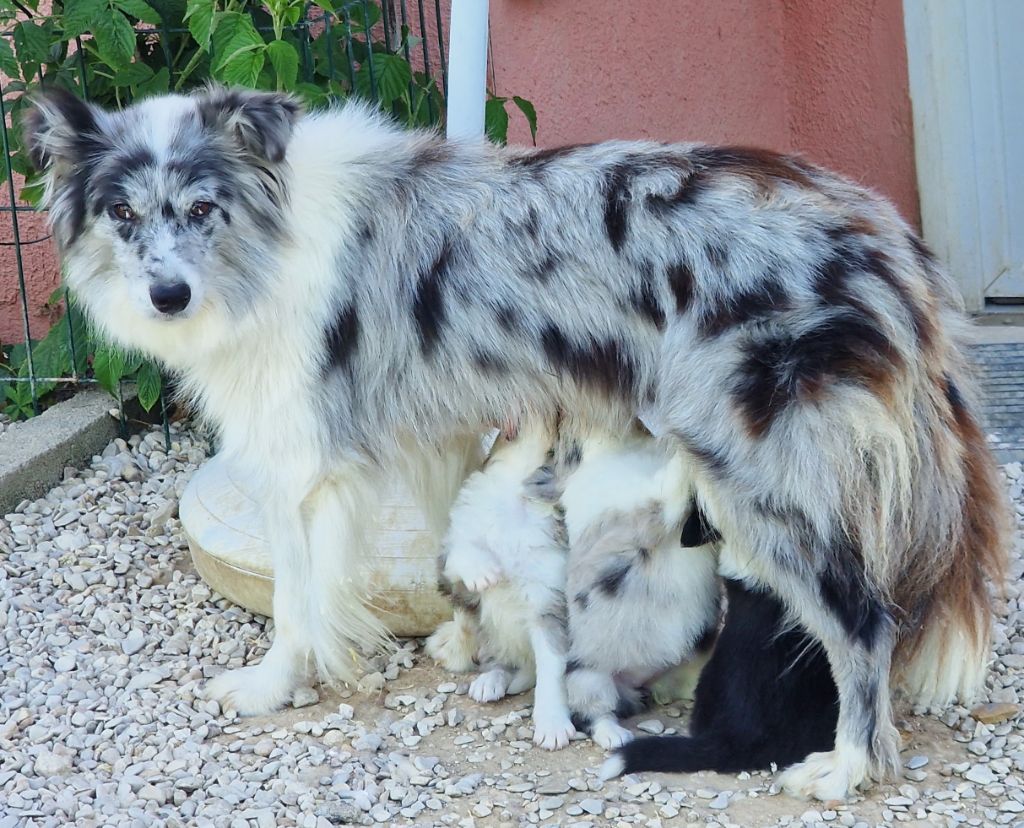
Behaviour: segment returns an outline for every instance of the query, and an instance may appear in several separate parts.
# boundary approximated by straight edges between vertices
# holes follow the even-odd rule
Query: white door
[[[945,263],[961,288],[970,311],[981,311],[988,305],[1024,303],[1024,49],[1024,0],[904,0],[910,91],[913,105],[917,171],[925,239]]]

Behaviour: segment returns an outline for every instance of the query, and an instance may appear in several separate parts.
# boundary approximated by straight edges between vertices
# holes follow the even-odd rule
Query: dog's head
[[[119,112],[106,112],[60,89],[39,94],[26,120],[26,140],[33,163],[46,174],[45,206],[50,209],[54,235],[64,257],[68,281],[104,327],[113,327],[104,317],[109,313],[134,314],[143,325],[166,324],[197,316],[207,304],[221,304],[226,311],[251,300],[273,246],[283,232],[282,209],[287,197],[284,169],[287,146],[301,108],[286,95],[212,87],[193,96],[154,97]]]

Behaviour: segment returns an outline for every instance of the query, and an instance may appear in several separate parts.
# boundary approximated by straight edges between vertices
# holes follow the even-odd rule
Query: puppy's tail
[[[688,737],[680,736],[645,737],[630,742],[615,751],[602,767],[600,773],[602,779],[609,779],[629,773],[650,772],[691,773],[702,771],[732,773],[759,768],[758,758],[747,751],[738,756],[736,749],[711,735]]]
[[[979,425],[970,410],[956,381],[947,374],[944,378],[945,391],[960,470],[959,512],[950,522],[948,549],[942,558],[946,566],[929,593],[912,603],[913,611],[894,657],[895,679],[917,704],[936,707],[946,706],[956,698],[968,705],[982,687],[990,651],[992,608],[991,587],[1000,591],[1005,583],[1010,520],[1007,501],[997,467]]]

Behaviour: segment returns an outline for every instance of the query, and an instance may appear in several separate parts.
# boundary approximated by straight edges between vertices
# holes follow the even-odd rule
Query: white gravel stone
[[[65,469],[63,483],[0,521],[0,828],[62,828],[67,825],[265,828],[272,826],[407,825],[431,828],[554,826],[731,826],[743,822],[738,804],[743,798],[762,798],[766,825],[798,825],[801,818],[786,814],[786,798],[765,797],[773,778],[766,774],[740,774],[737,792],[706,789],[703,777],[671,777],[664,783],[641,777],[599,782],[600,753],[586,740],[553,755],[531,746],[530,695],[482,707],[466,697],[468,681],[438,672],[416,642],[399,642],[394,654],[371,658],[361,688],[297,691],[292,702],[306,709],[250,719],[229,718],[203,691],[206,680],[224,670],[258,662],[269,643],[265,622],[211,592],[192,567],[176,507],[189,476],[206,455],[199,435],[175,423],[169,452],[159,431],[114,441],[88,469]],[[847,807],[817,811],[814,824],[873,824],[1013,825],[1024,813],[1024,726],[1016,715],[992,725],[980,724],[961,706],[936,714],[951,730],[917,728],[903,783],[875,786]],[[1024,563],[1018,530],[1007,599],[995,626],[995,664],[979,703],[1019,704],[1024,695]],[[1017,520],[1024,520],[1020,464],[1005,469],[1016,482]],[[685,711],[661,709],[651,715],[670,716],[681,732],[686,726]],[[664,733],[660,720],[641,722],[640,732]]]

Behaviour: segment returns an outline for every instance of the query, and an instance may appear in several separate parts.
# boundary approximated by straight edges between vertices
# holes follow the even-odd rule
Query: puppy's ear
[[[211,87],[199,97],[199,117],[205,127],[224,132],[243,150],[259,160],[276,164],[282,162],[295,124],[302,112],[302,106],[296,98],[286,94],[234,88]]]
[[[24,120],[23,130],[25,143],[32,163],[38,171],[44,171],[61,162],[72,164],[82,161],[101,147],[104,142],[103,123],[106,116],[104,112],[79,98],[69,91],[55,87],[34,96]]]

